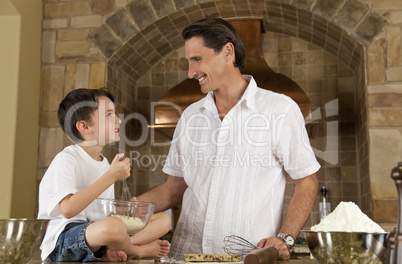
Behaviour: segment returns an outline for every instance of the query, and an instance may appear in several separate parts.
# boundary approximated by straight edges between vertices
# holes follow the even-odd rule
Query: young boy
[[[69,93],[60,104],[58,114],[60,125],[69,138],[76,144],[67,147],[55,157],[41,181],[39,189],[39,208],[38,219],[51,219],[41,247],[42,252],[41,257],[45,261],[126,261],[127,259],[149,257],[162,257],[167,255],[169,251],[169,242],[157,239],[170,231],[170,219],[166,213],[158,213],[153,215],[148,225],[142,230],[130,238],[123,223],[119,218],[110,217],[94,222],[87,221],[85,208],[97,198],[114,198],[114,182],[130,177],[130,167],[128,157],[120,161],[124,154],[117,154],[110,165],[105,157],[101,153],[104,146],[111,143],[119,141],[119,129],[121,121],[115,113],[114,98],[106,89],[78,89]]]

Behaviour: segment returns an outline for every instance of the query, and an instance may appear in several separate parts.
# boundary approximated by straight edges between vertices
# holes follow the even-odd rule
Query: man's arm
[[[187,188],[187,184],[182,177],[170,176],[169,174],[167,181],[164,183],[136,197],[136,201],[143,201],[152,202],[156,204],[155,212],[159,212],[164,211],[172,207],[180,204],[182,200],[184,192]]]
[[[294,189],[288,208],[287,214],[283,224],[279,232],[289,234],[296,239],[301,229],[306,222],[312,210],[316,198],[318,187],[318,181],[315,173],[304,178],[300,179],[294,181]],[[288,259],[290,255],[288,248],[282,239],[275,237],[270,237],[272,238],[263,239],[258,243],[257,247],[262,247],[273,246],[279,250],[279,259]]]

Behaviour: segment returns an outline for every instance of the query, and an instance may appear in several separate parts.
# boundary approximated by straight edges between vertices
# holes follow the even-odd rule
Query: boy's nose
[[[116,114],[116,123],[120,125],[122,121],[121,120]]]

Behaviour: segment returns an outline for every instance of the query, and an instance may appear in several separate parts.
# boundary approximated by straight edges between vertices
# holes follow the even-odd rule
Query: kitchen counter
[[[310,258],[309,254],[291,254],[291,259],[284,261],[277,261],[278,264],[315,264],[315,261],[311,259]],[[149,264],[153,264],[155,260],[146,260],[142,259],[144,260],[130,260],[124,263]],[[39,256],[35,256],[28,264],[42,264],[42,261],[41,261]],[[241,263],[239,262],[207,262],[199,263],[200,264],[212,264],[210,263],[219,264],[230,264]],[[94,264],[107,263],[114,264],[121,263],[123,262],[90,262]],[[52,263],[58,263],[75,264],[82,263],[80,262],[49,262]],[[180,261],[177,263],[181,264],[185,263],[184,261]],[[193,262],[194,264],[198,264],[194,262]]]

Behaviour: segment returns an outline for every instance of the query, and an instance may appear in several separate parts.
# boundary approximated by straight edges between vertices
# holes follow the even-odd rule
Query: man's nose
[[[188,78],[189,78],[191,79],[196,77],[197,72],[191,64],[192,63],[189,63],[188,74]]]

